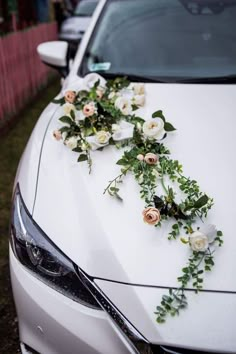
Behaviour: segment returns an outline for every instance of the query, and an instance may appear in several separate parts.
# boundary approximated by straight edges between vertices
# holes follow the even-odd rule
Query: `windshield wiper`
[[[176,81],[179,83],[194,83],[199,84],[203,83],[216,84],[229,84],[236,83],[236,75],[225,75],[227,76],[211,77],[206,77],[194,78],[180,79]]]
[[[113,73],[102,71],[96,71],[96,73],[101,75],[102,76],[107,79],[114,79],[118,77],[125,77],[129,80],[133,82],[138,82],[155,83],[167,83],[169,82],[161,79],[158,79],[151,77],[133,74],[117,72],[118,73]],[[86,74],[88,74],[87,72]]]

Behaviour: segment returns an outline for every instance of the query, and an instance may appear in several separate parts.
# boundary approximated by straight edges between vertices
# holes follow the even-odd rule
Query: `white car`
[[[85,162],[77,163],[78,152],[73,152],[60,142],[55,141],[52,134],[58,128],[62,107],[51,102],[41,115],[22,156],[16,176],[12,210],[10,259],[12,284],[18,317],[22,353],[69,354],[177,353],[181,354],[236,353],[236,268],[235,210],[236,190],[234,186],[236,141],[235,137],[236,67],[236,1],[200,0],[101,0],[96,10],[69,72],[67,61],[67,42],[44,43],[37,48],[42,61],[56,67],[67,75],[57,99],[61,100],[68,90],[76,91],[87,74],[98,74],[105,79],[126,75],[131,81],[145,83],[145,104],[137,113],[145,119],[160,108],[177,129],[163,140],[171,150],[174,157],[183,163],[186,175],[197,179],[202,189],[214,198],[215,203],[207,219],[212,224],[216,224],[223,232],[225,241],[222,248],[215,247],[215,267],[204,276],[204,288],[197,295],[191,281],[185,290],[189,305],[178,316],[168,317],[165,323],[156,323],[156,307],[168,290],[178,287],[177,279],[190,254],[189,245],[182,245],[179,237],[172,241],[167,239],[168,223],[159,228],[152,227],[142,221],[143,202],[139,197],[139,187],[129,173],[120,189],[125,201],[120,202],[103,192],[108,182],[120,172],[116,162],[124,151],[111,146],[100,151],[92,151],[93,163],[91,175]],[[188,236],[183,233],[184,241],[188,243]]]
[[[97,5],[98,1],[99,0],[83,0],[78,3],[72,16],[68,18],[62,23],[59,35],[59,39],[67,41],[69,42],[78,44],[81,40],[90,23],[92,15]]]

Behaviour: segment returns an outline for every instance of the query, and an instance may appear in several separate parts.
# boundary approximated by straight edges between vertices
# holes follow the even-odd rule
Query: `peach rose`
[[[155,165],[158,161],[158,156],[155,154],[151,153],[147,153],[144,158],[144,160],[147,164],[151,165]]]
[[[86,104],[83,108],[83,114],[87,117],[88,117],[92,116],[95,112],[95,108],[94,103],[90,102],[92,103]]]
[[[62,139],[62,135],[60,131],[59,130],[55,130],[53,133],[54,138],[58,141]]]
[[[69,103],[74,103],[76,97],[76,93],[73,91],[66,91],[65,96],[65,101]]]
[[[139,161],[143,161],[144,160],[144,156],[142,154],[138,154],[137,157],[137,158]]]
[[[143,214],[143,218],[144,222],[150,224],[150,225],[154,225],[158,224],[161,218],[159,210],[153,207],[148,207],[141,213]]]

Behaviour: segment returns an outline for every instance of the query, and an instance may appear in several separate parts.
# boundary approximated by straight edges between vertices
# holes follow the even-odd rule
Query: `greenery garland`
[[[191,283],[196,292],[203,288],[203,275],[205,271],[211,271],[214,264],[214,244],[220,246],[223,242],[222,238],[223,234],[212,225],[206,225],[204,221],[213,205],[213,199],[201,191],[196,181],[184,176],[181,164],[176,160],[171,159],[169,149],[162,143],[168,134],[176,129],[171,123],[167,122],[161,110],[154,112],[151,119],[145,121],[143,118],[136,116],[134,112],[145,103],[144,84],[132,84],[125,78],[118,78],[107,82],[100,76],[96,74],[89,74],[82,80],[79,91],[67,90],[61,99],[52,102],[62,104],[65,114],[59,119],[64,125],[53,133],[56,140],[63,140],[64,144],[74,151],[79,153],[78,162],[87,161],[90,172],[92,165],[91,151],[104,149],[107,145],[112,145],[119,149],[123,148],[123,155],[116,163],[121,166],[120,174],[110,182],[103,192],[122,200],[119,194],[120,184],[127,173],[132,173],[140,188],[140,197],[144,200],[143,221],[158,228],[167,220],[171,220],[171,228],[167,238],[172,241],[178,238],[184,243],[189,245],[192,253],[178,278],[179,287],[169,289],[169,293],[162,296],[161,304],[156,308],[156,318],[158,323],[165,322],[167,315],[176,316],[181,309],[187,308],[187,299],[185,293],[186,287]],[[202,227],[193,227],[198,220],[202,220]],[[162,194],[157,194],[157,188],[162,190]],[[180,203],[177,201],[179,193],[181,197]],[[185,232],[186,237],[179,237]]]

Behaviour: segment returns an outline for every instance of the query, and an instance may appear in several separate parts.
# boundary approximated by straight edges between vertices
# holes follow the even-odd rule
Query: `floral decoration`
[[[155,314],[158,323],[164,323],[168,315],[174,316],[187,307],[186,287],[191,283],[197,293],[203,289],[203,274],[212,270],[214,263],[214,246],[221,246],[223,233],[214,226],[206,224],[206,219],[209,211],[213,205],[213,199],[201,191],[197,182],[184,175],[182,165],[176,160],[171,159],[170,151],[164,144],[165,137],[176,130],[172,124],[167,121],[162,111],[158,110],[145,120],[135,114],[136,110],[145,104],[145,86],[141,83],[130,83],[125,77],[107,81],[95,72],[87,75],[83,80],[80,91],[67,90],[62,98],[53,102],[62,105],[64,114],[59,120],[63,125],[52,134],[57,141],[61,140],[70,149],[78,153],[78,162],[87,161],[90,172],[92,167],[92,155],[94,150],[102,150],[111,145],[115,148],[122,149],[122,156],[116,163],[121,166],[120,174],[108,183],[104,191],[117,199],[122,200],[119,193],[120,185],[127,173],[131,173],[140,187],[140,196],[144,202],[144,209],[140,216],[146,224],[158,228],[169,219],[171,226],[167,237],[170,242],[178,239],[189,248],[189,257],[177,280],[179,285],[175,288],[169,289],[168,293],[163,295],[161,302],[156,308]],[[181,193],[181,201],[176,197]],[[198,226],[200,221],[202,227]]]

